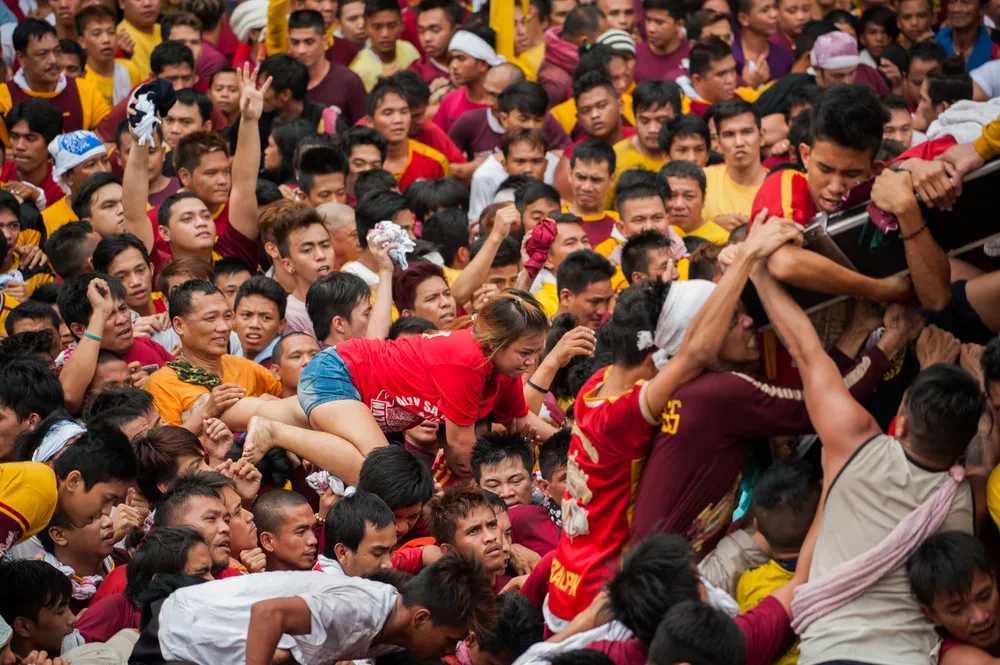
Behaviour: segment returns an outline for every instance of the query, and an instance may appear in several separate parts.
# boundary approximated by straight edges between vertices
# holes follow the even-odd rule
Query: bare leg
[[[951,275],[951,282],[962,280],[971,280],[982,275],[986,274],[984,271],[969,263],[961,259],[950,257]]]
[[[339,400],[326,403],[315,407],[310,414],[309,423],[314,429],[333,434],[347,440],[365,456],[373,449],[380,446],[388,445],[388,441],[366,405],[362,402],[354,400]]]
[[[243,432],[247,430],[250,421],[253,416],[260,416],[266,419],[309,430],[310,424],[301,407],[296,396],[283,399],[266,400],[259,398],[243,398],[223,413],[220,419],[234,432]]]
[[[352,443],[336,435],[297,427],[258,416],[254,416],[249,421],[243,455],[255,464],[269,450],[274,447],[280,447],[297,455],[328,471],[348,484],[356,484],[363,459],[362,455]]]

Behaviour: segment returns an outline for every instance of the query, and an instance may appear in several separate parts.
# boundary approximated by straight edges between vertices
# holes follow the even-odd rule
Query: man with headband
[[[435,123],[446,133],[458,118],[465,112],[489,107],[501,90],[488,92],[483,83],[490,68],[505,63],[505,57],[496,54],[496,34],[491,28],[481,25],[470,25],[456,32],[448,45],[449,65],[449,74],[452,84],[458,88],[444,97],[434,118]]]
[[[78,221],[78,217],[73,211],[70,203],[73,196],[88,178],[96,173],[106,173],[110,172],[107,150],[98,136],[93,132],[86,130],[78,130],[57,136],[49,143],[48,150],[54,163],[52,171],[53,179],[67,195],[52,203],[42,211],[42,218],[45,225],[47,237],[51,237],[56,230],[68,223]]]

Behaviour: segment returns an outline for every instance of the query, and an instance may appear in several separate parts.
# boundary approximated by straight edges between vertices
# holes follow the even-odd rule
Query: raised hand
[[[101,312],[107,317],[112,315],[115,309],[114,301],[108,284],[102,279],[94,279],[88,284],[87,297],[89,302],[94,312]]]
[[[507,205],[497,211],[494,217],[491,235],[495,235],[500,240],[505,239],[510,233],[512,226],[521,220],[521,216],[514,205]]]
[[[747,241],[743,244],[745,251],[749,251],[757,258],[765,258],[782,246],[790,242],[802,243],[802,229],[794,221],[775,217],[767,217],[768,210],[764,209],[758,214],[753,223]]]
[[[259,120],[264,110],[264,95],[271,85],[272,77],[268,77],[258,86],[256,67],[251,74],[249,64],[244,64],[240,72],[240,105],[241,115],[244,121],[255,121]]]
[[[239,560],[247,569],[251,573],[255,573],[264,572],[266,565],[266,556],[260,547],[248,550],[244,550],[239,553]]]
[[[14,248],[15,253],[19,254],[20,260],[19,267],[24,270],[33,270],[41,267],[48,263],[48,258],[42,250],[36,245],[25,245]]]
[[[596,346],[596,336],[593,330],[586,326],[578,326],[562,336],[550,353],[559,368],[563,368],[575,357],[581,355],[592,355]]]

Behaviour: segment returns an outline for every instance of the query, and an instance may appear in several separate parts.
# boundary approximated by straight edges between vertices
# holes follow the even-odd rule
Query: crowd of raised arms
[[[1000,222],[991,221],[991,159],[1000,155],[1000,0],[50,0],[1,0],[0,30],[0,665],[1000,665]],[[859,271],[805,237],[809,222],[866,201]],[[954,255],[947,231],[976,227],[981,239]]]

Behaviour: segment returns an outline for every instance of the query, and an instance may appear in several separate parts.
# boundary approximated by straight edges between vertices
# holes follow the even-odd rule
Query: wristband
[[[549,393],[549,388],[543,388],[534,383],[530,379],[526,381],[527,385],[535,390],[545,394]]]
[[[93,334],[88,331],[84,331],[83,336],[87,338],[95,341],[101,344],[102,340],[102,337]]]
[[[927,229],[927,225],[925,221],[917,230],[912,233],[908,235],[904,235],[900,234],[901,240],[905,242],[914,238],[919,235]]]

